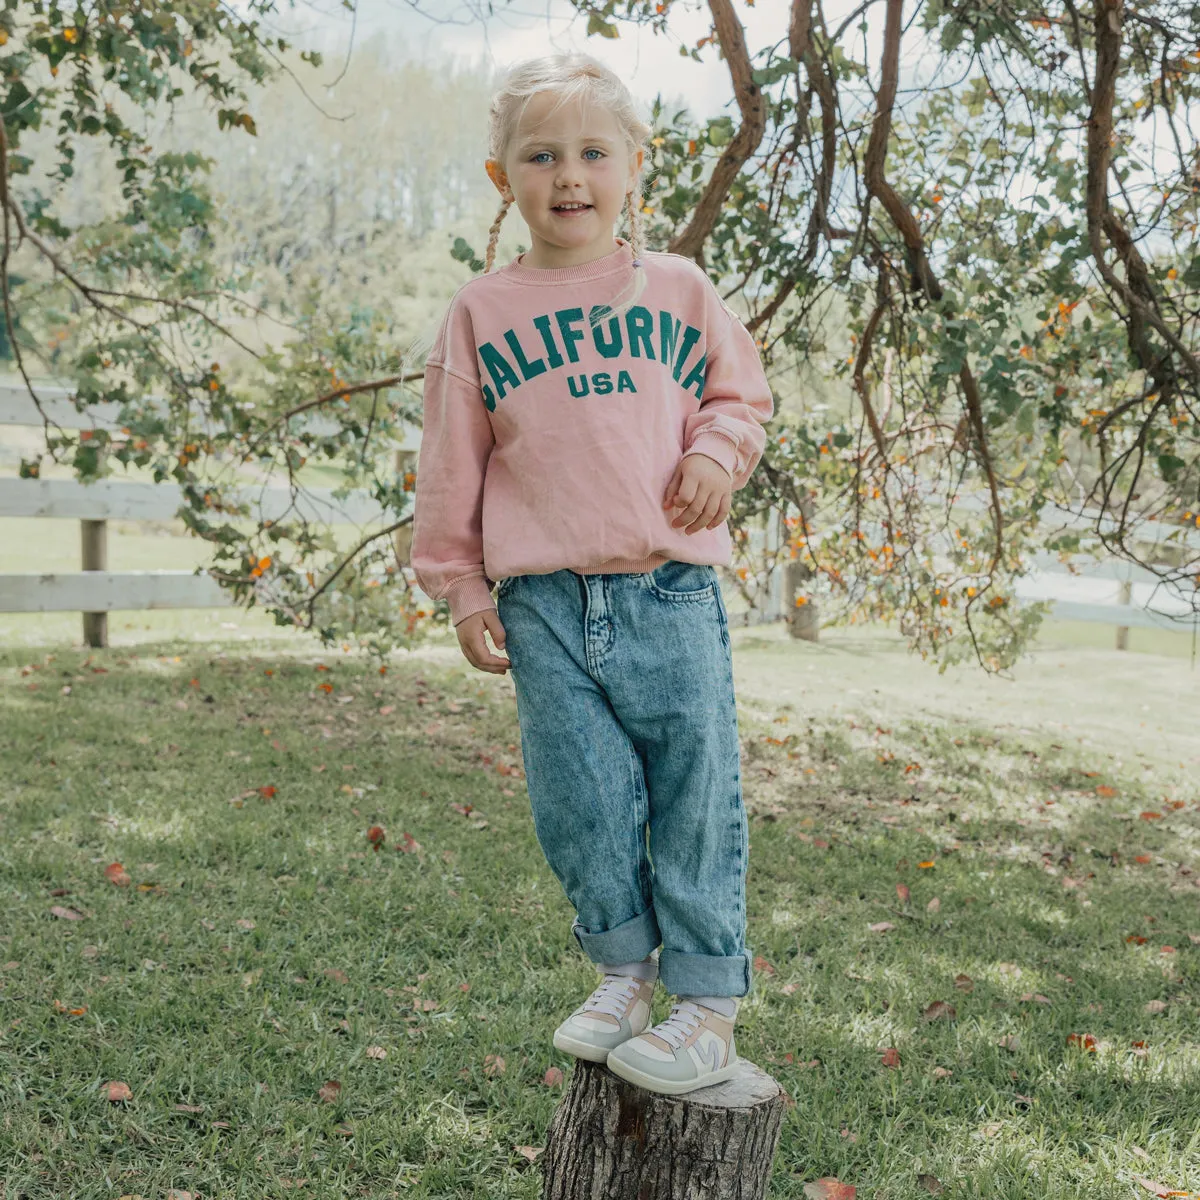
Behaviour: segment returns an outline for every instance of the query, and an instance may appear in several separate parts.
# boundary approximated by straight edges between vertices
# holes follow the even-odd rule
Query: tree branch
[[[735,135],[726,146],[712,173],[690,223],[668,246],[669,252],[692,258],[702,264],[704,243],[712,231],[728,193],[741,168],[759,146],[766,130],[767,112],[761,91],[754,81],[743,28],[733,8],[732,0],[709,0],[720,46],[728,64],[735,95],[743,121]]]

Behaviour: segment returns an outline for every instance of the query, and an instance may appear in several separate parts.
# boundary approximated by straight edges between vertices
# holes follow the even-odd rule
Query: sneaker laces
[[[678,1049],[686,1038],[698,1028],[705,1018],[706,1014],[700,1007],[690,1001],[679,1001],[672,1006],[669,1016],[652,1030],[648,1031],[659,1037],[674,1049]]]
[[[580,1014],[595,1011],[608,1014],[618,1019],[622,1017],[638,986],[642,981],[634,977],[606,974],[601,984],[581,1007]]]

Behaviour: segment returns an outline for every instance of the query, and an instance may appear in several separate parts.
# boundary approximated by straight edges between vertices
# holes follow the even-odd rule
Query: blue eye
[[[585,152],[585,154],[589,154],[594,153],[603,158],[603,152],[600,151],[593,148]]]
[[[537,162],[542,156],[548,154],[549,152],[542,151],[544,152],[539,152],[532,157],[531,161]]]

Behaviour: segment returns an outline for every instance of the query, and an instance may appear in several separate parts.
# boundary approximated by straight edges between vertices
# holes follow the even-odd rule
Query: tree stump
[[[788,1097],[777,1081],[743,1058],[741,1071],[729,1080],[676,1097],[647,1091],[620,1078],[602,1064],[577,1059],[570,1084],[552,1119],[542,1159],[543,1200],[763,1200],[766,1196]]]

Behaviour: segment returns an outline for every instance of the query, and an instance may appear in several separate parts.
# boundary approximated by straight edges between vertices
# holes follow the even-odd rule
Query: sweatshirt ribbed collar
[[[552,268],[534,268],[525,266],[521,261],[525,254],[519,255],[496,273],[511,281],[524,284],[555,284],[574,283],[596,279],[630,266],[632,262],[632,245],[624,238],[616,237],[618,246],[609,254],[586,263],[568,267]]]

